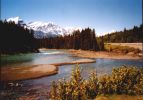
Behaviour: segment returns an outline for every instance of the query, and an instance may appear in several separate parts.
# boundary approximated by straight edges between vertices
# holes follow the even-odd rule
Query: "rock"
[[[16,83],[15,87],[16,85],[16,87],[20,85],[17,83]]]
[[[134,55],[134,52],[129,52],[128,55]]]
[[[12,87],[13,85],[14,87],[14,83],[8,83],[8,85]]]

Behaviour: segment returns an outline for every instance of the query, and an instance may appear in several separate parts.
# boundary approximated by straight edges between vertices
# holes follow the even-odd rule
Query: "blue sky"
[[[102,33],[109,32],[113,30],[117,31],[121,30],[126,27],[127,29],[131,28],[135,25],[139,26],[141,24],[142,20],[142,0],[1,0],[1,18],[3,19],[7,19],[7,18],[19,16],[22,19],[28,23],[28,22],[35,21],[41,21],[52,22],[57,24],[63,27],[81,27],[83,28],[88,27],[95,28],[97,34]]]

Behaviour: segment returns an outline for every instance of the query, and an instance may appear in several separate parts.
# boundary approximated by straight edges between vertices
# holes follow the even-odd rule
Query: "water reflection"
[[[49,50],[39,53],[35,53],[21,54],[11,55],[7,55],[1,56],[1,67],[5,67],[10,66],[10,67],[21,66],[27,66],[41,64],[50,64],[55,63],[66,62],[71,61],[77,59],[74,57],[69,56],[71,55],[65,54],[64,55],[64,50],[58,50],[60,51],[54,50]]]

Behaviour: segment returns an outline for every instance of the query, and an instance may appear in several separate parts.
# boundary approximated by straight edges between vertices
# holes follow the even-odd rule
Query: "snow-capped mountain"
[[[7,19],[7,22],[14,22],[15,24],[19,24],[23,26],[27,26],[26,25],[22,19],[21,20],[18,16],[16,17]]]
[[[12,18],[8,18],[7,21],[10,22],[15,22],[15,24],[17,24],[21,21],[23,20],[21,19],[17,16],[17,17]]]
[[[51,37],[58,36],[62,35],[62,36],[67,34],[67,31],[63,28],[57,25],[50,22],[51,23],[47,23],[38,21],[39,22],[31,22],[27,24],[27,25],[29,29],[33,29],[35,31],[36,35],[40,36],[41,38],[40,34],[41,35],[44,37],[50,36]]]
[[[80,27],[65,27],[64,29],[66,30],[68,34],[72,34],[73,32],[77,30],[81,31],[83,29]]]
[[[11,22],[15,22],[15,24],[19,24],[29,29],[30,29],[34,30],[34,37],[37,38],[51,37],[62,36],[69,34],[70,34],[74,31],[77,30],[81,30],[81,28],[77,28],[69,27],[63,28],[51,22],[47,23],[48,22],[35,21],[37,22],[31,22],[27,24],[25,24],[23,20],[18,17],[13,17],[15,18],[11,18],[7,19],[8,22],[13,21]]]

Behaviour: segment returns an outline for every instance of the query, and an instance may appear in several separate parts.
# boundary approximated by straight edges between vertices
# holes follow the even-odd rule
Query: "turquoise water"
[[[9,55],[1,56],[1,67],[10,67],[19,66],[19,67],[32,65],[43,64],[49,64],[62,62],[66,62],[73,61],[78,59],[82,59],[84,58],[74,57],[69,54],[67,54],[65,50],[50,50],[46,51],[42,51],[41,53],[31,53],[25,54]],[[63,65],[65,66],[60,66],[59,69],[58,74],[53,75],[36,79],[32,79],[28,80],[14,82],[17,83],[17,82],[23,85],[18,91],[14,92],[14,93],[19,95],[20,94],[22,90],[24,95],[29,90],[35,90],[37,93],[37,91],[41,93],[49,90],[50,85],[52,81],[57,81],[57,80],[65,78],[66,79],[70,79],[72,69],[77,65]],[[110,74],[113,67],[118,67],[124,65],[130,65],[139,67],[143,67],[143,61],[141,60],[128,60],[122,59],[124,60],[118,59],[94,59],[97,61],[94,63],[82,64],[78,65],[81,67],[82,72],[82,76],[86,79],[87,79],[90,73],[94,71],[96,71],[98,75],[99,76],[105,74]],[[6,86],[5,88],[1,88],[4,90],[8,87]],[[13,91],[15,91],[14,89]]]
[[[63,50],[48,50],[46,51],[42,51],[39,53],[33,53],[23,54],[9,55],[5,55],[1,56],[1,67],[11,67],[20,66],[18,67],[23,66],[28,66],[40,64],[50,64],[63,62],[67,62],[72,61],[77,59],[79,59],[75,57],[71,57],[69,54],[65,54],[65,51]]]
[[[11,67],[20,66],[18,67],[27,66],[41,64],[50,64],[64,62],[68,62],[73,61],[78,59],[82,59],[84,58],[75,57],[65,52],[67,51],[63,50],[44,50],[46,51],[42,51],[39,53],[33,53],[23,54],[11,55],[7,55],[1,56],[1,67]],[[82,71],[82,76],[86,78],[87,78],[90,72],[96,71],[98,75],[107,74],[105,73],[110,74],[111,71],[113,67],[118,67],[124,65],[130,65],[139,67],[143,67],[143,61],[141,60],[128,60],[122,59],[124,60],[118,59],[103,59],[99,58],[101,59],[94,59],[97,61],[94,63],[82,64],[78,65],[81,67]],[[51,81],[56,80],[63,78],[69,78],[72,70],[76,65],[66,65],[59,67],[59,71],[58,74],[50,76],[37,79],[36,79],[25,81],[23,82],[26,82],[34,84],[42,84],[46,85],[50,83]]]

